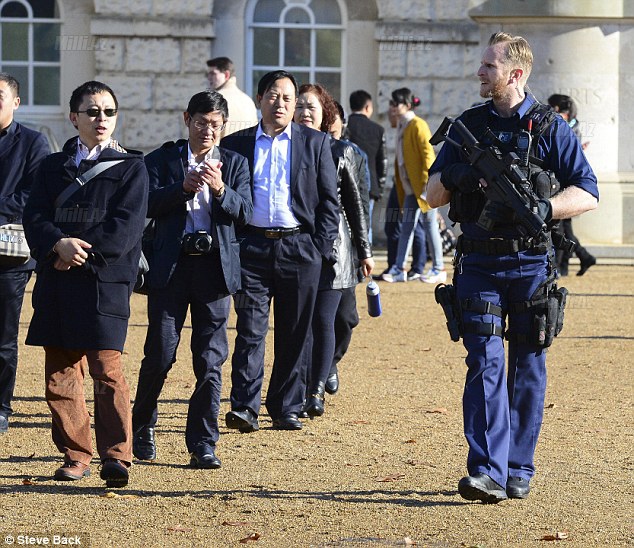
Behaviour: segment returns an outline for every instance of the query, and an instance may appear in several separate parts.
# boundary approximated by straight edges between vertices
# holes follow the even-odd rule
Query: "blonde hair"
[[[533,63],[533,56],[531,48],[527,40],[520,36],[516,36],[503,32],[498,32],[491,35],[488,45],[491,46],[500,43],[507,43],[505,59],[507,63],[514,65],[523,70],[523,74],[521,80],[525,83],[530,75]]]

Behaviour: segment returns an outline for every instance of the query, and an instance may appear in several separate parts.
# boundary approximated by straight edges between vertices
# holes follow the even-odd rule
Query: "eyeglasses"
[[[195,120],[194,119],[193,124],[196,129],[200,131],[209,130],[213,133],[221,132],[225,127],[226,123],[221,124],[223,125],[215,125],[212,123],[205,123]]]
[[[113,117],[117,115],[118,109],[116,108],[111,108],[101,109],[97,107],[92,107],[82,111],[78,109],[77,113],[86,113],[88,117],[94,118],[98,117],[102,111],[107,117]]]

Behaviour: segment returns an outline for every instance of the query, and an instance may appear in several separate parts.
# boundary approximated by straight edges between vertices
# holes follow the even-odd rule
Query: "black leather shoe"
[[[148,426],[142,426],[136,430],[133,436],[133,453],[136,458],[140,460],[152,461],[156,459],[156,448],[154,431],[154,427]]]
[[[326,381],[325,386],[325,391],[329,394],[333,395],[337,393],[339,389],[339,380],[338,371],[335,367],[334,372],[332,369]]]
[[[459,481],[458,490],[461,496],[467,500],[479,500],[485,503],[496,503],[507,499],[506,491],[488,475],[482,473],[478,473],[473,476],[468,476],[464,477]]]
[[[116,459],[105,459],[102,464],[100,475],[101,479],[106,480],[106,487],[115,488],[125,487],[128,483],[129,476],[128,467],[123,461]]]
[[[585,274],[585,273],[590,267],[595,265],[596,263],[596,259],[594,256],[590,255],[580,260],[580,269],[577,273],[577,276],[581,276]]]
[[[250,433],[259,430],[259,425],[257,417],[248,407],[240,410],[233,410],[227,413],[225,417],[226,427],[232,429],[237,429],[242,433]]]
[[[196,447],[194,451],[190,453],[191,460],[190,461],[190,465],[195,468],[208,469],[217,469],[221,467],[221,462],[215,454],[214,449],[208,445],[201,445]]]
[[[324,414],[324,398],[325,386],[323,382],[319,382],[317,387],[309,389],[308,395],[303,409],[310,418],[319,417]]]
[[[8,418],[3,415],[0,415],[0,434],[4,434],[8,431],[9,425]]]
[[[528,497],[530,490],[529,480],[521,477],[509,477],[507,481],[506,488],[506,493],[508,498],[519,499],[523,499]]]
[[[290,413],[288,414],[273,420],[273,429],[280,430],[302,430],[302,424],[298,418],[298,414],[294,413]]]

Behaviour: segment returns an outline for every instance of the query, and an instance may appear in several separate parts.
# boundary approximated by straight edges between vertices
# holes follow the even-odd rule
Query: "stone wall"
[[[182,116],[190,96],[207,88],[205,61],[209,58],[211,41],[214,36],[214,26],[212,18],[213,0],[101,0],[95,0],[95,14],[91,22],[91,33],[100,39],[102,46],[95,54],[95,78],[108,82],[117,94],[121,107],[117,134],[125,146],[149,151],[168,140],[173,140],[185,134]]]

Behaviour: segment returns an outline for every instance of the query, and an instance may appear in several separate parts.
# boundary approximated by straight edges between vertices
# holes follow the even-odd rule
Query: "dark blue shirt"
[[[555,120],[539,138],[536,149],[536,155],[544,162],[543,169],[552,170],[560,183],[562,189],[571,186],[578,186],[598,199],[599,195],[596,177],[586,158],[578,139],[565,121],[559,115]],[[496,111],[492,101],[486,103],[490,109],[489,116],[489,127],[494,133],[505,132],[515,132],[524,127],[519,125],[521,120],[536,99],[528,92],[516,114],[509,118],[502,118]],[[445,142],[429,172],[430,176],[435,173],[440,172],[446,167],[457,162],[466,162],[458,148]],[[469,237],[480,238],[495,235],[495,231],[489,232],[479,228],[473,223],[461,223],[461,229]],[[452,127],[448,136],[460,143],[460,138]],[[458,119],[464,121],[462,114]]]

